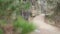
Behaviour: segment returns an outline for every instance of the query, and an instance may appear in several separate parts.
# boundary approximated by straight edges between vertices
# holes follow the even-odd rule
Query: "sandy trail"
[[[48,24],[44,22],[45,18],[43,14],[37,16],[33,19],[33,23],[36,24],[37,28],[34,32],[31,33],[33,34],[60,34],[60,32],[58,28]]]

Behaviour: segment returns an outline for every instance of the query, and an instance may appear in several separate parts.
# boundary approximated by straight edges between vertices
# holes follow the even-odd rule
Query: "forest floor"
[[[39,15],[33,18],[33,21],[32,19],[33,23],[37,26],[37,29],[33,32],[30,34],[60,34],[60,32],[59,28],[56,27],[48,24],[46,23],[45,22],[45,17],[42,13],[41,15]]]

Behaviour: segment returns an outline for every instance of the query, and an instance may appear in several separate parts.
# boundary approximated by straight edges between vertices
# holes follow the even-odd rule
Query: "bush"
[[[29,23],[29,22],[24,20],[24,19],[21,18],[23,17],[18,17],[16,22],[14,23],[15,31],[18,27],[19,28],[21,29],[22,27],[22,32],[20,29],[21,34],[26,34],[34,30],[35,29],[35,25],[31,23]]]

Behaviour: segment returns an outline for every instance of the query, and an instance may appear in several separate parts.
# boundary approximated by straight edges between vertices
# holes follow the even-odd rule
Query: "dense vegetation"
[[[20,16],[20,11],[24,10],[28,10],[30,6],[30,2],[29,1],[17,0],[0,0],[0,34],[27,34],[35,29],[35,28],[34,24],[30,23],[24,19]]]
[[[56,24],[52,24],[57,26],[60,27],[59,24],[60,26],[60,0],[47,0],[47,7],[49,11],[46,11],[51,13],[53,14],[45,16],[52,21],[56,22],[54,23]],[[52,12],[53,12],[54,13],[52,13]]]

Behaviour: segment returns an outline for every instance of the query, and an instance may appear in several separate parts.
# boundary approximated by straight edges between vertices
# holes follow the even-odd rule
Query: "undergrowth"
[[[23,18],[19,16],[18,18],[17,16],[17,19],[14,24],[15,30],[19,28],[22,30],[20,30],[21,34],[26,34],[33,31],[33,29],[34,31],[36,27],[35,26],[33,23],[29,23],[29,22],[23,19],[21,19]]]

